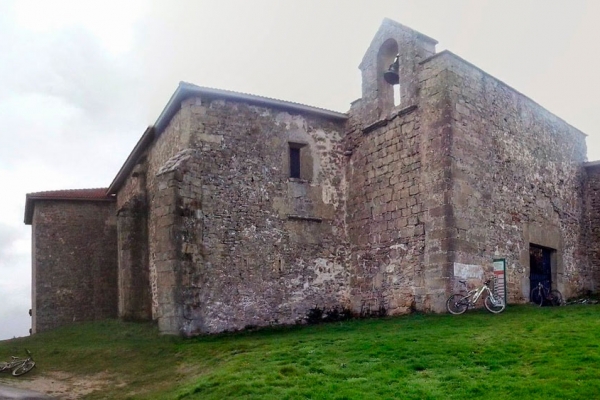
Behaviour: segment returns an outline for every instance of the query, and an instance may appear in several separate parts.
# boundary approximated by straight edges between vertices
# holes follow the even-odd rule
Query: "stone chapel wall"
[[[150,196],[149,230],[151,235],[150,268],[157,276],[153,288],[153,304],[161,331],[168,333],[196,334],[275,324],[295,323],[305,320],[311,309],[317,308],[330,310],[344,305],[348,277],[344,217],[345,200],[341,142],[341,124],[314,117],[291,114],[286,111],[215,99],[194,98],[184,101],[182,109],[186,110],[188,147],[181,150],[155,170],[152,166],[156,146],[149,152],[148,185]],[[290,148],[299,148],[301,173],[300,178],[290,178]]]
[[[585,203],[585,213],[582,219],[582,226],[585,233],[582,238],[582,245],[587,251],[589,258],[589,263],[584,273],[587,279],[581,283],[583,291],[597,292],[600,282],[600,166],[595,162],[591,162],[585,167],[586,172],[585,195],[584,199]]]
[[[76,321],[114,317],[157,320],[161,333],[191,335],[305,321],[312,315],[349,309],[361,315],[395,315],[414,311],[445,312],[445,301],[450,293],[461,288],[458,278],[482,280],[495,257],[507,260],[508,302],[528,302],[531,244],[552,252],[552,286],[561,290],[566,298],[596,289],[600,276],[600,167],[586,161],[585,135],[528,98],[448,51],[435,54],[436,40],[386,18],[361,61],[362,98],[353,103],[348,116],[266,98],[180,84],[155,126],[148,129],[123,167],[129,177],[116,176],[117,202],[38,201],[33,212],[33,330],[38,332]],[[398,83],[393,85],[382,78],[398,53]]]
[[[585,135],[523,95],[451,53],[445,52],[434,58],[443,59],[447,66],[447,88],[451,103],[452,136],[451,140],[452,184],[450,191],[452,215],[456,229],[452,238],[455,273],[469,266],[480,266],[489,273],[493,258],[505,258],[507,262],[508,302],[529,302],[529,244],[542,246],[553,250],[552,285],[562,291],[565,297],[573,296],[586,278],[584,272],[588,263],[585,249],[581,247],[581,225],[583,206],[583,163],[586,159]]]
[[[350,133],[354,140],[349,154],[347,167],[348,191],[347,219],[349,239],[351,244],[352,276],[351,280],[353,307],[354,311],[364,314],[379,312],[390,314],[408,313],[415,307],[416,286],[422,285],[422,270],[425,241],[423,202],[426,194],[421,191],[422,186],[421,127],[421,114],[415,109],[405,115],[397,116],[383,126],[375,129],[365,130],[359,125]]]
[[[33,273],[32,332],[37,333],[76,322],[117,317],[117,238],[114,202],[44,200],[36,202],[32,221]]]
[[[159,246],[159,241],[157,221],[165,210],[157,202],[157,194],[159,190],[157,179],[158,170],[173,156],[189,146],[189,107],[181,107],[170,120],[163,132],[153,132],[159,136],[139,159],[131,174],[127,178],[117,194],[117,210],[119,230],[119,312],[121,317],[127,319],[157,319],[162,316],[158,306],[158,299],[165,296],[163,292],[173,290],[167,281],[163,285],[159,285],[159,272],[156,267],[164,260],[158,258],[163,251]]]
[[[347,166],[348,188],[348,226],[351,248],[353,275],[352,286],[354,310],[380,309],[389,315],[418,311],[443,311],[448,290],[450,265],[447,240],[451,227],[448,219],[446,190],[449,186],[449,162],[448,151],[449,141],[448,100],[444,90],[446,84],[443,65],[429,64],[418,69],[414,80],[419,82],[411,105],[402,104],[377,121],[370,122],[368,98],[355,102],[352,109],[347,144],[350,153]]]

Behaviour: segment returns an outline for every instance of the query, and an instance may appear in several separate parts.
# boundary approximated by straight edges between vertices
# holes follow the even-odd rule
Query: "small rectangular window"
[[[290,178],[300,178],[300,151],[301,149],[297,147],[291,147],[289,148],[290,160]]]

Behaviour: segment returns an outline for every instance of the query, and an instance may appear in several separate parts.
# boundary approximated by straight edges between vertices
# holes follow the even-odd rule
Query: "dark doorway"
[[[547,248],[530,244],[530,285],[531,289],[535,288],[540,282],[550,291],[552,284],[551,280],[552,278],[552,254],[554,250]]]

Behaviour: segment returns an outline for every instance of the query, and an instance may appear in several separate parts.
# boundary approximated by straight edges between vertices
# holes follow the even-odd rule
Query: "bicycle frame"
[[[35,362],[33,360],[32,355],[30,351],[26,349],[28,356],[27,358],[23,358],[12,356],[11,361],[7,362],[0,362],[0,372],[7,371],[11,371],[13,376],[19,376],[31,370],[35,366]],[[25,369],[21,368],[25,367]]]
[[[536,304],[542,305],[550,303],[550,305],[561,305],[563,302],[561,293],[557,289],[553,289],[549,288],[540,282],[538,282],[537,286],[532,289],[530,296],[530,300]]]
[[[7,362],[0,363],[0,371],[9,370],[11,370],[16,367],[24,363],[27,359],[23,359],[19,357],[11,356],[11,361]]]
[[[547,297],[550,291],[547,287],[542,284],[542,282],[538,282],[537,286],[533,289],[535,290],[538,289],[543,296],[543,297]]]
[[[488,286],[484,284],[483,286],[477,289],[473,289],[467,293],[466,297],[469,298],[469,305],[470,307],[475,305],[475,304],[486,290],[490,294],[492,293],[491,292]]]
[[[478,300],[482,298],[486,291],[488,295],[484,299],[484,307],[490,312],[496,314],[502,312],[505,308],[505,303],[503,298],[494,294],[489,285],[492,280],[488,280],[480,287],[469,291],[464,295],[460,293],[456,293],[451,295],[446,302],[446,308],[450,313],[455,315],[462,314],[470,308],[474,307]],[[466,286],[466,281],[460,281],[460,282]]]

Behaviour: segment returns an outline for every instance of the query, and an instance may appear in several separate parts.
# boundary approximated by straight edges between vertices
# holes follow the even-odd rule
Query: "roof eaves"
[[[40,201],[77,201],[100,202],[112,202],[117,199],[113,196],[100,197],[78,196],[71,196],[65,195],[64,191],[56,191],[64,194],[52,196],[50,192],[46,192],[30,193],[26,194],[26,200],[24,216],[24,223],[27,225],[31,225],[34,211],[35,202]]]
[[[590,168],[600,166],[600,160],[598,160],[596,161],[584,162],[583,164],[584,168]]]
[[[318,107],[311,106],[300,103],[281,100],[273,98],[226,90],[199,86],[185,82],[180,82],[179,88],[187,95],[199,95],[212,98],[220,98],[230,100],[247,102],[248,103],[276,108],[289,111],[300,112],[304,112],[318,116],[338,120],[344,121],[349,118],[347,114],[334,111]]]
[[[185,82],[180,82],[177,88],[156,121],[154,125],[157,136],[161,134],[181,106],[181,102],[190,97],[197,96],[246,102],[252,104],[276,108],[288,111],[297,112],[305,112],[322,117],[340,121],[344,121],[349,118],[347,114],[294,102],[285,101],[251,94],[200,86]]]
[[[113,180],[108,189],[107,194],[116,194],[137,162],[138,159],[152,142],[162,133],[181,106],[181,102],[190,97],[196,96],[200,96],[246,102],[252,104],[266,106],[294,112],[304,112],[338,121],[344,121],[349,118],[347,114],[293,102],[284,101],[255,95],[199,86],[185,82],[180,82],[176,90],[172,95],[153,126],[148,127],[144,134],[128,157],[125,163],[121,168]]]
[[[135,166],[139,158],[153,141],[155,134],[155,129],[153,126],[149,126],[144,133],[120,169],[107,190],[107,195],[115,195],[131,171]]]

